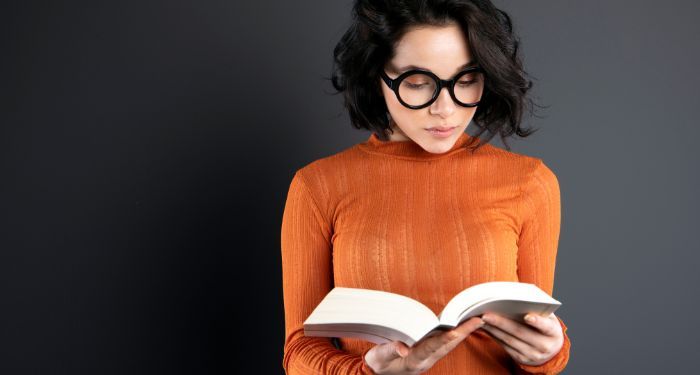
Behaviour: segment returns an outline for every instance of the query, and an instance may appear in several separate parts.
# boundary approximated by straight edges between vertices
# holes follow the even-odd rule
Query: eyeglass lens
[[[417,72],[406,77],[401,81],[398,90],[398,94],[403,101],[412,106],[419,106],[428,103],[436,93],[437,83],[434,78],[426,74]],[[472,104],[478,102],[483,92],[483,73],[478,72],[470,72],[459,76],[454,86],[454,93],[457,100],[463,104]]]

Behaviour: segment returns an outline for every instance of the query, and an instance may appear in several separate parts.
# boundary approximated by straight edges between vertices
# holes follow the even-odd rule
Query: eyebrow
[[[407,65],[405,66],[394,70],[393,66],[389,66],[395,73],[399,73],[400,74],[405,72],[409,70],[416,69],[426,70],[430,71],[430,69],[429,69],[415,65]],[[476,61],[473,60],[457,68],[457,72],[458,72],[466,68],[476,65]]]

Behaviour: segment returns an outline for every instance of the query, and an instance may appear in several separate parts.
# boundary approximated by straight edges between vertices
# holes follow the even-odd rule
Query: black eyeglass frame
[[[395,94],[400,103],[406,107],[412,109],[421,109],[429,106],[436,101],[443,87],[447,87],[448,91],[454,102],[463,107],[474,107],[478,106],[481,100],[473,103],[463,103],[458,100],[454,92],[454,86],[459,79],[466,74],[477,72],[484,74],[482,67],[474,66],[461,71],[452,78],[448,80],[443,80],[431,71],[419,69],[415,69],[407,71],[401,74],[396,79],[391,79],[383,69],[380,73],[382,79]],[[410,105],[402,100],[398,92],[400,86],[402,81],[409,76],[418,73],[425,74],[429,76],[437,83],[435,92],[433,94],[432,98],[426,103],[422,105]]]

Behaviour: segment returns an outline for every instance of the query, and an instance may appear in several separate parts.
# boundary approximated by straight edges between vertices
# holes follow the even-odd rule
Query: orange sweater
[[[557,178],[541,159],[518,154],[487,144],[473,154],[464,147],[473,137],[464,132],[451,150],[442,154],[431,154],[412,141],[381,141],[373,134],[365,141],[335,154],[315,161],[296,171],[289,188],[282,220],[281,247],[285,322],[284,368],[288,374],[371,374],[362,357],[375,344],[352,338],[339,339],[340,349],[329,338],[304,337],[302,323],[333,286],[353,287],[389,291],[416,299],[437,314],[455,294],[469,286],[489,281],[517,281],[534,283],[551,295],[560,227],[560,192]],[[528,366],[517,363],[484,330],[477,330],[429,370],[425,374],[504,374],[519,373],[552,374],[560,372],[568,362],[570,343],[564,323],[560,320],[565,336],[564,346],[556,356],[541,366]]]

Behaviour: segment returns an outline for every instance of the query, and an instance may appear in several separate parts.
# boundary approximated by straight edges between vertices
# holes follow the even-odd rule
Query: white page
[[[355,325],[364,325],[386,327],[392,330],[401,331],[415,340],[418,339],[437,326],[439,322],[436,315],[428,308],[419,302],[408,297],[383,291],[336,287],[328,294],[307,319],[304,323],[305,330],[323,331],[324,327],[318,326],[324,324],[333,324],[340,328]],[[384,334],[391,335],[391,331],[385,331]]]

